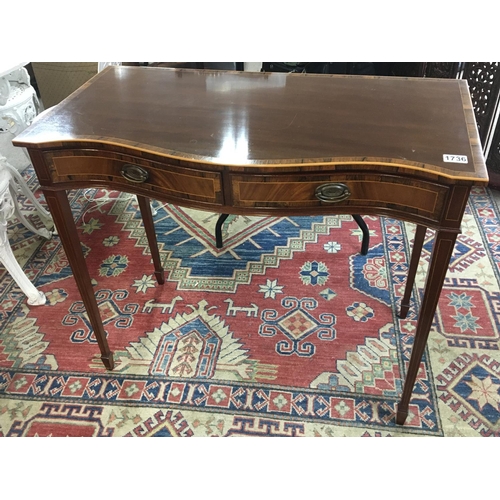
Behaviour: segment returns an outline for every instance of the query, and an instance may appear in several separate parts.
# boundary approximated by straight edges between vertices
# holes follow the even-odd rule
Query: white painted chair
[[[17,135],[25,129],[33,120],[36,116],[40,108],[36,92],[30,84],[30,76],[22,63],[0,71],[0,132],[8,132]]]
[[[41,305],[46,303],[46,297],[29,280],[16,260],[9,243],[7,231],[7,224],[10,219],[16,216],[24,226],[34,233],[45,238],[51,238],[52,232],[45,228],[36,229],[23,214],[18,204],[17,197],[21,193],[31,201],[39,215],[45,216],[47,220],[51,220],[50,214],[43,208],[26,184],[19,171],[10,164],[4,156],[0,154],[0,261],[28,298],[28,305]],[[16,136],[32,123],[39,110],[39,103],[35,92],[30,83],[29,74],[24,66],[26,63],[6,64],[0,71],[0,132]]]

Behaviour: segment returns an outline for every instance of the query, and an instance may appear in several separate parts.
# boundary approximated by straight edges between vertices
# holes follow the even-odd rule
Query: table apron
[[[354,214],[392,217],[433,228],[457,228],[460,222],[447,216],[456,186],[408,175],[380,172],[381,166],[374,167],[375,171],[367,170],[367,165],[362,165],[357,172],[351,165],[347,172],[332,164],[332,171],[264,174],[242,173],[232,171],[231,167],[210,165],[210,169],[205,169],[203,165],[189,164],[166,158],[151,159],[122,153],[92,149],[66,149],[43,152],[43,172],[37,172],[43,189],[49,191],[89,187],[113,189],[152,198],[164,202],[201,210],[238,215],[273,216],[289,216],[331,214]],[[319,193],[341,193],[341,199],[326,200]],[[131,169],[132,177],[127,174],[127,169]]]

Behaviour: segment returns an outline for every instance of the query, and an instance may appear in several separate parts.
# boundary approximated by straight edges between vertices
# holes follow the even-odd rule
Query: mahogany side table
[[[220,213],[279,216],[347,213],[388,216],[418,224],[400,316],[405,317],[426,227],[435,229],[435,240],[410,361],[395,421],[402,425],[407,417],[410,398],[471,187],[487,184],[488,178],[466,81],[388,77],[230,72],[134,67],[108,67],[19,135],[13,144],[27,148],[60,236],[100,348],[101,358],[108,370],[114,366],[66,193],[67,189],[101,187],[137,194],[159,284],[164,280],[148,198]]]

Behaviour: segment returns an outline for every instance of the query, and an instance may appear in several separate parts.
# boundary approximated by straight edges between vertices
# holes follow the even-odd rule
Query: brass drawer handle
[[[131,182],[137,183],[141,183],[145,182],[148,178],[149,174],[146,170],[139,166],[131,164],[124,164],[121,170],[121,175],[127,180]]]
[[[334,203],[342,201],[348,198],[351,194],[348,187],[344,184],[340,183],[329,183],[317,187],[315,191],[315,195],[318,200],[328,203]]]

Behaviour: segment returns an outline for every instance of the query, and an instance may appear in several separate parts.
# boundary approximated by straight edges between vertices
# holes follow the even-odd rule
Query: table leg
[[[101,352],[101,358],[105,366],[108,370],[112,370],[114,367],[113,355],[109,348],[91,281],[85,260],[77,230],[73,217],[70,205],[65,191],[44,191],[45,198],[51,214],[58,230],[61,241],[70,265],[96,338]]]
[[[218,218],[216,225],[215,231],[216,237],[216,248],[222,248],[223,246],[222,229],[223,224],[225,221],[229,216],[229,214],[221,214]]]
[[[149,198],[137,195],[137,198],[150,249],[154,265],[155,270],[154,274],[159,285],[164,283],[164,271],[162,267],[158,247],[155,229],[153,220],[151,207]]]
[[[353,217],[353,218],[357,223],[363,234],[362,241],[361,254],[363,255],[367,255],[369,246],[370,235],[369,234],[369,229],[363,218],[359,215],[355,214],[351,216]]]
[[[402,425],[405,421],[407,417],[409,404],[418,371],[429,333],[437,306],[444,281],[457,237],[458,231],[437,230],[436,232],[432,255],[427,277],[423,300],[421,305],[415,337],[401,400],[398,406],[396,418],[396,423]]]
[[[402,319],[406,318],[410,307],[410,299],[421,254],[421,252],[427,229],[425,226],[417,225],[414,240],[409,270],[403,300],[402,298],[399,317]]]

